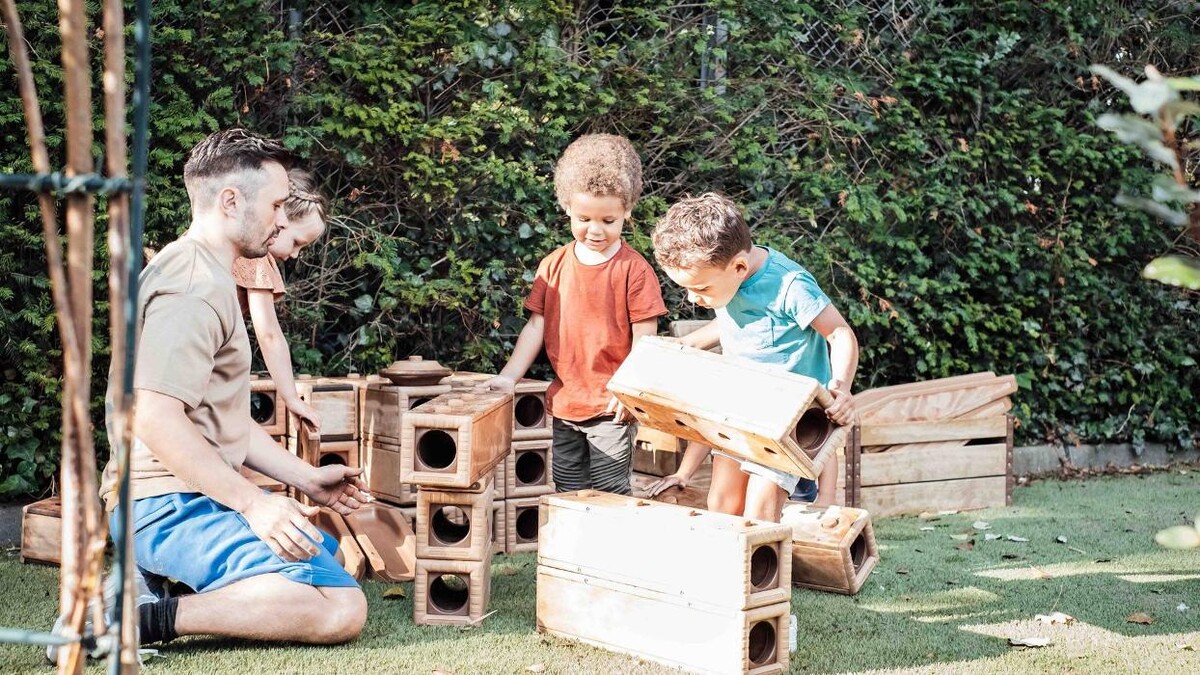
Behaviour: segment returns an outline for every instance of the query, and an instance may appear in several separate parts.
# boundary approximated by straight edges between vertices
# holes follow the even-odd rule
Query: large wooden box
[[[469,489],[486,479],[509,452],[512,444],[512,395],[493,392],[452,392],[436,398],[406,413],[402,419],[401,478],[404,482],[427,487]]]
[[[783,525],[597,491],[587,490],[542,497],[538,565],[576,572],[594,579],[602,578],[709,605],[742,610],[785,602],[791,598],[791,529]]]
[[[796,586],[851,595],[856,594],[878,562],[879,554],[869,513],[865,510],[836,506],[816,508],[804,504],[794,503],[784,507],[782,522],[792,530],[791,558],[792,581]]]
[[[681,597],[539,564],[537,575],[537,631],[577,640],[606,649],[697,672],[764,675],[788,672],[789,660],[788,637],[790,614],[788,601],[745,610],[711,606]]]
[[[401,421],[403,415],[414,408],[452,390],[449,384],[444,384],[417,387],[394,385],[386,381],[377,381],[368,383],[363,393],[362,434],[363,441],[377,440],[399,446],[402,426]]]
[[[815,478],[845,440],[846,428],[833,425],[823,410],[832,404],[832,397],[815,380],[764,365],[695,349],[661,338],[649,337],[641,338],[607,385],[641,424],[689,440],[699,441],[734,455],[796,475]]]
[[[426,559],[417,561],[416,578],[414,582],[414,623],[418,625],[473,625],[482,621],[490,601],[491,583],[491,555],[482,560],[471,561]]]
[[[23,506],[22,514],[21,558],[23,562],[43,562],[57,565],[61,564],[62,520],[62,510],[60,498],[56,496]]]
[[[553,492],[554,488],[552,476],[552,444],[549,439],[539,440],[513,441],[512,451],[505,459],[505,468],[506,498],[534,497]]]
[[[416,555],[421,559],[464,560],[481,560],[492,556],[492,526],[493,496],[490,480],[484,490],[478,493],[422,489],[418,492],[416,526]]]

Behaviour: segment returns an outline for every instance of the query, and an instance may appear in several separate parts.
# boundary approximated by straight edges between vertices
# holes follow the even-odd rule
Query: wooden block
[[[538,544],[540,524],[539,515],[539,497],[525,497],[505,500],[505,552],[509,554],[524,552],[534,552],[538,550]]]
[[[449,560],[418,560],[414,591],[414,623],[418,625],[477,625],[486,613],[490,601],[491,569],[491,560],[489,556],[482,560],[471,561]]]
[[[417,486],[405,483],[401,479],[401,460],[402,454],[400,446],[368,438],[363,440],[361,461],[364,472],[364,478],[372,495],[378,498],[403,506],[415,505],[417,498]]]
[[[505,459],[506,498],[534,497],[554,491],[552,476],[552,444],[550,439],[543,440],[513,441],[512,451]]]
[[[950,440],[961,440],[996,438],[1004,438],[1007,432],[1007,421],[1005,416],[999,415],[986,418],[893,423],[885,424],[873,423],[861,425],[861,445],[865,447]]]
[[[321,424],[320,432],[322,440],[353,440],[358,438],[359,431],[358,396],[356,383],[339,378],[313,378],[303,375],[297,377],[296,386],[299,397],[315,409],[320,416]],[[296,419],[295,413],[289,413],[289,434]]]
[[[492,555],[505,553],[506,535],[507,530],[506,523],[506,510],[504,502],[500,501],[494,501],[492,508],[492,533],[491,537],[492,549]]]
[[[26,505],[22,509],[21,562],[43,562],[57,565],[61,564],[62,518],[62,510],[60,498],[56,496]]]
[[[546,392],[551,382],[523,379],[516,383],[514,394],[513,440],[548,439],[552,434],[552,418],[549,413],[546,401]]]
[[[780,524],[591,490],[543,496],[538,554],[539,565],[581,573],[593,579],[601,578],[712,606],[742,610],[785,602],[791,597],[791,529]]]
[[[369,382],[363,391],[362,438],[367,439],[379,440],[399,446],[400,442],[403,415],[414,408],[452,390],[447,384],[416,387],[394,385],[385,380]]]
[[[512,395],[495,392],[453,392],[438,397],[406,413],[402,418],[401,478],[404,482],[429,487],[468,489],[486,479],[509,452],[512,442]]]
[[[606,649],[697,672],[764,675],[787,672],[789,663],[788,637],[790,606],[787,601],[746,610],[710,606],[684,598],[564,570],[539,565],[537,573],[537,631],[578,640]]]
[[[969,510],[1004,506],[1009,503],[1009,481],[1006,476],[983,477],[954,480],[860,487],[857,507],[867,510],[877,517],[905,514],[916,514],[926,511],[955,510]]]
[[[285,435],[287,431],[287,421],[286,408],[272,379],[255,376],[251,376],[250,381],[251,390],[250,401],[250,417],[270,435]]]
[[[833,425],[823,412],[833,399],[815,380],[764,365],[701,351],[653,336],[640,339],[607,386],[643,425],[723,449],[730,454],[800,476],[814,478],[844,440],[846,431]]]
[[[331,536],[337,541],[338,549],[335,558],[355,580],[360,581],[365,577],[367,564],[366,557],[345,520],[340,514],[328,507],[321,507],[317,514],[310,518],[311,522],[320,529]]]
[[[481,560],[491,556],[493,495],[490,480],[483,492],[475,493],[422,489],[418,492],[416,526],[416,553],[419,559],[462,560]]]
[[[454,390],[474,390],[488,380],[496,376],[493,374],[482,373],[467,371],[454,371],[451,375],[443,379],[440,384],[449,386]]]
[[[320,451],[316,461],[316,466],[326,466],[332,464],[339,464],[356,468],[360,466],[360,444],[358,440],[350,440],[348,441],[323,441],[320,446]]]
[[[508,460],[511,456],[511,453],[505,460],[497,464],[493,472],[493,490],[494,500],[501,501],[507,497],[507,468]]]
[[[408,519],[400,508],[377,502],[373,502],[354,511],[344,518],[366,558],[372,577],[380,580],[397,582],[414,580],[416,564],[415,537]]]
[[[792,581],[793,585],[824,591],[852,595],[858,592],[879,560],[879,554],[874,535],[870,514],[865,510],[836,506],[817,508],[801,503],[790,503],[783,508],[782,524],[792,528]]]

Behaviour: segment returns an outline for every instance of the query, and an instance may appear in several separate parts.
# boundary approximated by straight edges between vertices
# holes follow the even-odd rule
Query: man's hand
[[[482,383],[479,387],[485,389],[511,394],[515,392],[515,379],[504,375],[497,375],[492,378]]]
[[[287,409],[312,425],[314,431],[320,432],[320,417],[316,410],[305,402],[298,398],[293,398],[293,400],[285,400],[284,403]]]
[[[836,380],[830,383],[829,393],[833,396],[834,401],[826,411],[827,416],[835,423],[841,425],[853,424],[856,417],[856,408],[853,397],[847,386]]]
[[[321,533],[307,518],[319,512],[316,507],[305,506],[286,496],[260,493],[242,513],[253,532],[270,547],[273,552],[282,559],[293,562],[309,559],[319,552],[318,544],[322,539]]]
[[[647,487],[646,492],[646,496],[651,498],[659,494],[672,487],[676,486],[683,488],[687,488],[687,479],[677,473],[664,477]]]
[[[361,476],[363,469],[334,464],[322,467],[315,467],[310,480],[305,486],[300,487],[301,491],[312,499],[315,503],[332,508],[343,516],[348,514],[373,500]]]
[[[610,401],[606,409],[605,414],[614,414],[614,422],[621,424],[627,423],[634,420],[633,416],[623,405],[617,397],[613,396]]]

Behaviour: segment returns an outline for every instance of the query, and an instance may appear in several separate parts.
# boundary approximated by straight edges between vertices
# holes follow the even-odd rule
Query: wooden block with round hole
[[[523,379],[516,383],[514,391],[513,440],[547,439],[552,436],[552,418],[549,413],[546,400],[546,392],[551,382]]]
[[[255,376],[250,377],[250,414],[252,419],[270,435],[287,435],[287,411],[272,379]]]
[[[543,496],[538,551],[538,564],[649,589],[700,603],[740,610],[786,602],[791,596],[791,531],[787,526],[693,508],[591,490]]]
[[[362,394],[363,398],[361,433],[364,442],[374,439],[399,446],[401,434],[401,419],[409,410],[450,391],[450,386],[441,384],[429,386],[398,386],[384,380],[368,382]]]
[[[802,503],[789,503],[783,510],[782,523],[792,528],[792,581],[793,585],[824,591],[852,595],[859,591],[879,560],[879,554],[869,513],[861,509],[837,506],[818,508]]]
[[[506,534],[507,530],[506,525],[506,510],[504,502],[500,501],[494,501],[492,509],[492,555],[505,553]]]
[[[416,550],[418,558],[425,559],[460,560],[480,560],[491,556],[493,495],[489,485],[484,491],[477,493],[422,489],[418,492],[416,524]]]
[[[552,445],[550,439],[539,440],[513,441],[512,452],[505,458],[506,490],[506,498],[535,497],[555,491],[552,479]]]
[[[536,630],[695,672],[729,674],[771,675],[788,672],[790,603],[785,601],[750,609],[738,609],[695,602],[688,598],[539,564],[537,571]]]
[[[377,498],[402,506],[415,505],[417,498],[417,487],[401,481],[401,449],[399,445],[387,443],[379,440],[367,438],[363,440],[361,448],[361,464],[364,470],[364,479],[371,494]]]
[[[56,496],[26,505],[22,509],[21,562],[42,562],[56,565],[61,564],[62,518],[62,509],[60,497]]]
[[[505,500],[505,552],[509,554],[538,551],[539,543],[540,518],[539,511],[539,497],[525,497]]]
[[[491,555],[482,560],[467,561],[459,560],[418,559],[416,565],[416,577],[414,581],[414,623],[418,625],[477,625],[486,613],[490,601],[491,583]]]
[[[799,476],[815,478],[845,440],[847,428],[834,425],[823,412],[834,400],[817,380],[769,366],[686,347],[680,343],[651,336],[639,340],[607,386],[642,425],[722,449],[732,455]]]
[[[350,440],[348,441],[322,441],[315,463],[316,466],[326,466],[332,464],[339,464],[356,468],[360,466],[360,445],[358,440]]]
[[[512,395],[489,391],[460,391],[442,395],[406,413],[402,418],[401,457],[401,478],[404,482],[432,488],[476,489],[490,477],[496,467],[510,451],[512,440]]]

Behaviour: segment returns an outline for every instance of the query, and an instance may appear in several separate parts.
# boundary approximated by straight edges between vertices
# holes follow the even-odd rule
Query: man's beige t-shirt
[[[138,300],[139,334],[135,362],[133,388],[157,392],[180,400],[190,421],[229,466],[236,469],[242,465],[248,449],[251,419],[249,415],[251,349],[231,273],[205,246],[185,236],[164,248],[141,273]],[[131,493],[134,500],[171,493],[200,492],[197,486],[188,484],[171,473],[142,442],[135,440],[131,452]],[[111,460],[105,470],[101,493],[109,511],[116,504],[115,465]],[[114,394],[110,386],[108,402]]]

